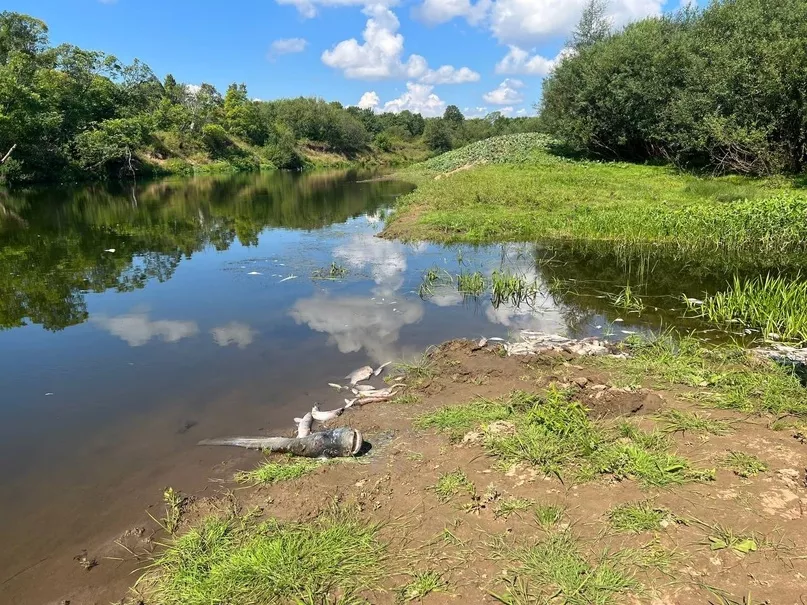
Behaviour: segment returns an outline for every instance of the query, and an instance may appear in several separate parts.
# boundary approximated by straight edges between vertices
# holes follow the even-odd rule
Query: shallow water
[[[231,434],[280,433],[315,400],[334,408],[342,399],[327,386],[358,366],[414,356],[428,346],[455,337],[506,336],[522,327],[580,336],[604,333],[614,338],[667,325],[690,325],[681,321],[681,292],[694,296],[727,278],[725,269],[694,272],[684,266],[667,267],[645,255],[635,260],[612,251],[512,244],[485,247],[412,245],[378,239],[385,210],[412,187],[402,182],[363,182],[370,174],[349,173],[257,174],[158,181],[130,187],[100,186],[38,190],[0,198],[0,472],[3,479],[0,489],[0,580],[24,584],[36,566],[59,549],[77,550],[101,531],[113,535],[125,527],[127,517],[156,501],[167,481],[182,490],[203,484],[207,469],[231,452],[195,449],[198,439]],[[531,304],[493,306],[488,295],[465,297],[449,282],[421,291],[422,275],[435,266],[444,276],[507,269],[537,280],[542,290]],[[642,315],[613,307],[609,296],[633,278],[648,305]],[[348,270],[344,277],[323,280],[314,274],[334,262]]]

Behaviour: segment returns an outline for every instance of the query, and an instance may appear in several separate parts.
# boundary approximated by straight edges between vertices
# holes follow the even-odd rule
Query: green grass
[[[536,504],[534,500],[527,498],[508,497],[500,501],[494,510],[494,516],[497,518],[503,518],[505,519],[514,514],[517,514],[533,508]]]
[[[378,537],[378,526],[364,523],[345,511],[332,512],[302,523],[258,522],[245,518],[208,518],[167,546],[138,583],[152,602],[168,605],[209,605],[217,603],[256,603],[271,604],[328,602],[339,594],[339,603],[358,603],[357,593],[375,587],[380,575],[386,549]]]
[[[731,433],[732,429],[728,422],[709,418],[696,413],[684,411],[676,409],[669,409],[660,413],[657,417],[665,432],[699,432],[717,435],[726,435]]]
[[[729,549],[738,554],[742,555],[757,551],[760,545],[758,539],[754,536],[736,532],[732,529],[720,524],[716,524],[709,526],[699,523],[709,531],[703,544],[708,546],[712,551]]]
[[[439,477],[437,482],[432,488],[440,502],[446,502],[456,495],[462,492],[473,493],[474,489],[473,483],[470,481],[464,471],[458,470],[444,474]]]
[[[570,474],[580,480],[590,480],[604,473],[619,478],[634,478],[644,485],[661,486],[711,478],[713,471],[692,470],[689,461],[671,452],[671,442],[661,433],[646,433],[631,425],[612,427],[589,419],[585,408],[578,402],[571,400],[569,393],[552,388],[545,396],[517,391],[498,401],[481,400],[462,406],[451,406],[416,419],[416,427],[432,427],[447,431],[454,438],[473,428],[482,428],[484,432],[484,448],[503,465],[525,462],[548,474],[561,476]],[[511,430],[492,430],[496,420],[508,420]]]
[[[734,323],[761,331],[763,337],[774,334],[776,338],[804,342],[807,338],[807,282],[799,277],[789,278],[782,276],[775,277],[770,275],[744,281],[735,275],[733,283],[726,291],[705,296],[702,304],[689,304],[690,311],[716,324],[725,326]]]
[[[460,293],[467,296],[479,296],[485,292],[487,285],[483,276],[480,272],[475,272],[473,273],[460,273],[456,278],[457,288]]]
[[[752,477],[769,469],[764,462],[754,455],[739,451],[730,451],[721,461],[721,465],[731,470],[737,475],[744,478]]]
[[[533,302],[538,293],[538,288],[537,284],[534,280],[530,281],[524,276],[507,272],[494,271],[491,277],[491,300],[494,307],[498,307],[503,304],[510,304],[514,306],[518,306],[525,302]]]
[[[421,397],[414,393],[405,393],[394,398],[390,400],[390,403],[395,404],[408,405],[412,405],[417,404],[421,402]]]
[[[448,585],[439,572],[431,570],[423,572],[414,572],[412,580],[403,587],[400,592],[401,596],[404,601],[420,601],[429,594],[444,591]]]
[[[296,479],[308,474],[323,465],[322,461],[302,458],[296,458],[281,462],[275,462],[269,461],[263,463],[253,470],[247,471],[239,471],[235,476],[235,480],[239,483],[254,485],[261,484],[271,484]]]
[[[535,506],[534,513],[535,520],[542,529],[549,530],[558,524],[563,517],[564,509],[562,506],[555,504],[539,504]]]
[[[608,512],[609,525],[617,532],[623,532],[638,533],[658,530],[662,528],[662,522],[670,518],[671,514],[666,509],[656,506],[650,501],[645,501],[626,503],[615,507]]]
[[[545,539],[531,546],[510,545],[501,540],[497,548],[497,555],[513,564],[516,568],[511,570],[507,590],[503,595],[494,595],[500,602],[512,605],[544,604],[555,603],[567,605],[605,605],[625,602],[627,595],[640,593],[642,587],[634,577],[634,571],[618,554],[605,552],[596,557],[586,555],[579,541],[569,531],[559,532],[550,532]]]
[[[779,181],[738,177],[698,177],[678,172],[670,167],[568,160],[547,152],[546,140],[537,135],[505,135],[450,152],[406,171],[400,176],[419,185],[414,192],[399,199],[396,211],[386,229],[387,235],[409,239],[479,243],[495,241],[533,241],[541,239],[605,240],[618,244],[661,242],[681,249],[711,253],[761,251],[779,254],[800,249],[807,236],[807,195]],[[470,164],[480,164],[435,181],[434,176]]]
[[[629,283],[616,294],[608,294],[607,298],[615,308],[623,310],[632,313],[640,314],[645,310],[646,306],[642,299],[635,294]]]
[[[408,360],[403,360],[398,362],[394,365],[394,369],[398,372],[404,375],[404,379],[409,387],[421,384],[434,376],[436,372],[436,368],[434,363],[431,358],[430,349],[421,354],[416,356]]]

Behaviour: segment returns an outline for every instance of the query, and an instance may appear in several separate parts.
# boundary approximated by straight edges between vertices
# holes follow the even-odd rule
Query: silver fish
[[[486,346],[488,341],[488,339],[483,337],[483,338],[480,339],[477,345],[477,347],[482,348]]]
[[[358,398],[353,398],[355,399],[344,399],[345,405],[345,409],[352,407],[356,402]]]
[[[379,376],[385,367],[391,364],[391,362],[386,362],[374,370],[373,375],[375,376]]]
[[[504,342],[504,339],[499,337],[491,337],[487,339],[488,341],[497,342]]]
[[[384,389],[374,389],[370,391],[366,391],[358,396],[362,399],[368,398],[383,397],[390,397],[395,394],[395,388],[400,387],[405,387],[406,385],[398,383],[388,388]]]
[[[315,420],[320,421],[327,421],[332,420],[340,416],[344,412],[344,408],[340,408],[330,411],[321,411],[317,403],[312,408],[310,413]]]
[[[376,388],[371,385],[356,385],[352,390],[355,392],[362,392],[371,391],[376,390],[374,389]]]
[[[355,370],[345,377],[345,378],[349,380],[351,385],[355,385],[359,382],[369,379],[373,374],[374,370],[369,366],[365,366]]]
[[[328,383],[329,386],[336,389],[337,391],[341,391],[344,387],[338,384],[334,383]]]
[[[311,432],[313,421],[313,416],[310,412],[305,414],[302,418],[294,418],[295,423],[297,423],[297,437],[300,438],[307,437]]]

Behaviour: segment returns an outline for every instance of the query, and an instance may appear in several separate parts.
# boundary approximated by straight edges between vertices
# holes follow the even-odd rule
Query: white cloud
[[[497,88],[483,95],[483,99],[488,103],[499,105],[508,105],[522,102],[524,97],[518,90],[524,86],[524,83],[519,80],[507,78]],[[504,109],[501,110],[504,114]]]
[[[501,61],[496,65],[495,69],[496,73],[503,74],[517,74],[547,76],[565,57],[573,55],[574,51],[568,48],[562,49],[555,58],[550,59],[537,54],[530,56],[529,52],[514,45],[509,45],[509,51]]]
[[[416,17],[428,24],[434,25],[446,22],[457,17],[464,17],[472,24],[477,24],[485,19],[491,6],[491,0],[479,0],[474,4],[468,0],[424,0],[423,4],[414,11]]]
[[[248,325],[244,323],[234,321],[222,326],[211,329],[214,340],[218,345],[223,347],[235,344],[241,349],[245,348],[252,343],[257,332]]]
[[[301,16],[305,18],[312,18],[316,16],[318,11],[316,7],[320,6],[324,7],[367,6],[393,6],[397,4],[397,0],[276,0],[277,3],[283,5],[290,5],[296,7]]]
[[[402,244],[392,241],[380,239],[371,234],[353,236],[349,241],[335,248],[333,253],[336,258],[342,259],[352,268],[359,270],[369,267],[372,276],[377,285],[373,292],[379,296],[388,296],[395,292],[403,283],[403,273],[407,267],[406,256]]]
[[[273,41],[270,48],[269,57],[271,59],[281,55],[288,54],[299,53],[304,51],[308,44],[307,40],[300,38],[286,38]]]
[[[380,105],[380,99],[378,95],[375,91],[368,91],[363,94],[356,106],[362,109],[371,109],[375,111]]]
[[[198,325],[192,321],[168,320],[150,320],[148,314],[143,312],[113,316],[96,316],[92,321],[111,334],[120,338],[133,347],[142,346],[154,338],[160,338],[166,342],[176,342],[184,338],[195,336],[199,331]]]
[[[396,113],[406,110],[408,110],[414,113],[419,113],[425,117],[434,117],[442,115],[446,107],[446,103],[433,92],[433,87],[429,85],[412,82],[407,82],[407,92],[403,93],[399,98],[386,102],[384,106],[384,111]]]
[[[404,38],[398,31],[400,23],[395,14],[384,5],[366,6],[363,12],[369,17],[362,35],[363,43],[354,38],[341,41],[330,50],[324,51],[321,56],[322,62],[329,67],[341,69],[346,78],[372,80],[394,78],[421,79],[424,83],[439,84],[452,84],[477,81],[480,75],[466,67],[457,69],[447,64],[435,70],[429,69],[426,59],[420,55],[414,54],[403,60]]]
[[[483,118],[490,113],[487,107],[465,107],[462,111],[466,118]]]

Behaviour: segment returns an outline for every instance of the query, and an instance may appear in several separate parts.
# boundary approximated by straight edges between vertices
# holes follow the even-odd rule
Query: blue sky
[[[226,3],[201,0],[6,0],[4,9],[30,14],[48,23],[52,44],[66,42],[112,54],[127,62],[136,57],[150,65],[160,78],[171,72],[180,82],[195,84],[207,81],[223,91],[230,82],[245,82],[252,97],[264,99],[305,95],[385,110],[410,109],[428,115],[440,115],[447,104],[457,104],[468,116],[498,110],[510,115],[533,114],[532,104],[540,98],[541,81],[563,49],[563,42],[578,19],[586,0],[231,0]],[[678,7],[681,0],[611,0],[609,10],[616,25]]]

